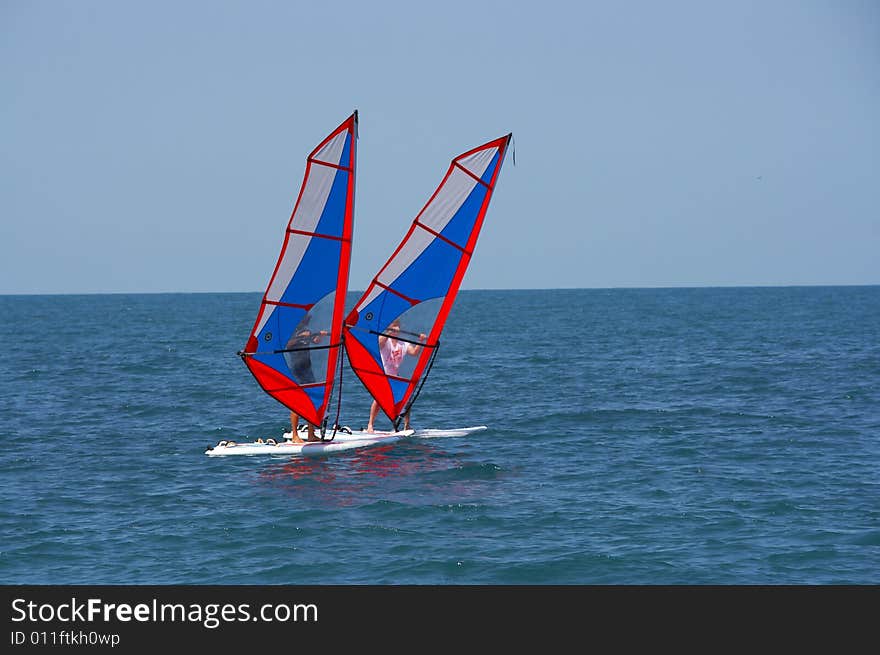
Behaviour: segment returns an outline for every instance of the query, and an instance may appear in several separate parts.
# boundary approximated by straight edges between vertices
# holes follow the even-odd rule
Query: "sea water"
[[[880,287],[856,287],[463,291],[449,318],[434,367],[413,411],[413,427],[443,429],[485,424],[489,429],[464,437],[420,439],[320,458],[268,457],[209,458],[204,449],[222,439],[278,438],[289,425],[288,410],[262,392],[238,357],[257,313],[260,294],[0,296],[0,328],[5,351],[0,361],[0,584],[880,584]],[[340,423],[363,428],[371,402],[350,369],[344,368]]]

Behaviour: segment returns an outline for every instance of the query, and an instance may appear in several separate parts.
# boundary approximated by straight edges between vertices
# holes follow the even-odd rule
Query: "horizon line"
[[[871,287],[880,286],[880,283],[838,283],[788,284],[768,283],[766,284],[718,284],[690,285],[626,286],[628,285],[597,287],[546,287],[512,288],[490,287],[460,289],[459,292],[512,291],[568,291],[589,290],[593,291],[612,290],[660,290],[691,289],[750,289],[765,288],[769,289],[790,288],[830,288],[853,287]],[[221,294],[263,294],[265,291],[169,291],[88,291],[66,292],[0,292],[0,297],[27,296],[92,296],[115,295],[198,295]],[[347,294],[362,293],[366,290],[348,289]]]

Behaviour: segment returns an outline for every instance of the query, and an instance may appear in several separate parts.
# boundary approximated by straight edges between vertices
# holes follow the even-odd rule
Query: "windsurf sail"
[[[453,159],[442,182],[414,220],[400,244],[372,281],[345,321],[345,347],[351,367],[383,411],[396,426],[414,401],[439,345],[440,336],[472,256],[512,134],[508,134],[461,154]]]
[[[357,111],[327,136],[308,156],[303,182],[287,227],[281,251],[245,348],[239,354],[263,390],[305,420],[319,426],[323,423],[331,397],[342,344],[342,327],[349,274],[354,207],[357,128]]]

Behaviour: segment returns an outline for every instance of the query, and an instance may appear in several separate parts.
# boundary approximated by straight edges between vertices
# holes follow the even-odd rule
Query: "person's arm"
[[[286,344],[286,348],[293,348],[297,346],[302,344],[302,340],[308,337],[309,333],[308,330],[300,330],[293,333]]]
[[[411,355],[416,355],[420,350],[422,346],[419,344],[409,344],[407,352]],[[427,337],[423,332],[419,338],[424,343]]]

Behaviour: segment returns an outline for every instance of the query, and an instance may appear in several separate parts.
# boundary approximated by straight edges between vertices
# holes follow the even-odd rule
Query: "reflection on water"
[[[414,505],[480,502],[485,500],[487,479],[497,479],[499,470],[496,466],[471,462],[428,443],[411,442],[372,447],[332,456],[314,457],[292,457],[282,462],[273,462],[258,473],[258,481],[295,498],[297,506],[324,507],[328,508],[362,506],[377,502],[396,502]]]

